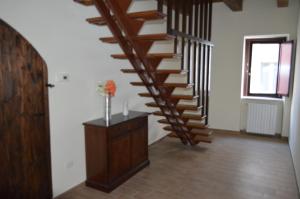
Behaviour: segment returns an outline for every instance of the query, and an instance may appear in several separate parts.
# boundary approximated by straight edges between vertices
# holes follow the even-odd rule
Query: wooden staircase
[[[119,44],[125,54],[114,54],[110,56],[115,59],[128,59],[134,69],[122,69],[122,73],[134,73],[140,76],[141,82],[130,82],[134,86],[143,86],[147,88],[148,93],[138,93],[142,97],[151,97],[154,101],[146,104],[146,106],[160,109],[160,111],[155,111],[153,114],[157,116],[162,116],[165,118],[157,122],[168,125],[163,130],[170,131],[169,135],[180,139],[183,144],[195,145],[201,142],[212,142],[211,131],[207,129],[208,99],[208,81],[210,58],[210,52],[212,45],[209,40],[201,38],[194,37],[190,34],[184,35],[175,29],[170,28],[172,8],[176,10],[175,19],[179,16],[186,17],[188,9],[195,6],[194,12],[198,9],[197,13],[189,14],[190,21],[194,16],[195,24],[197,18],[202,17],[203,27],[210,27],[206,23],[211,22],[211,0],[205,0],[202,2],[191,0],[184,9],[180,9],[176,2],[171,0],[158,1],[158,9],[146,11],[129,13],[127,11],[133,0],[73,0],[85,6],[95,6],[101,16],[87,19],[89,23],[99,26],[108,26],[114,37],[103,37],[99,39],[103,42],[113,44]],[[138,34],[146,21],[161,20],[167,18],[168,24],[167,33],[152,34],[140,35]],[[195,51],[199,53],[198,59],[199,69],[194,61],[194,70],[190,69],[192,66],[187,69],[184,68],[183,63],[186,59],[184,49],[178,54],[178,46],[183,45],[187,39],[187,44],[194,43]],[[169,41],[174,42],[174,52],[170,53],[163,52],[159,53],[148,53],[155,41]],[[181,60],[182,65],[181,69],[158,69],[159,65],[165,59],[177,59]],[[173,83],[165,82],[171,74],[184,75],[188,76],[187,83]],[[174,90],[178,88],[190,89],[193,90],[193,94],[175,94]],[[191,101],[197,101],[197,105],[184,104],[180,104],[180,100]],[[164,4],[168,7],[168,13],[164,14],[162,9]],[[196,25],[195,32],[201,29]],[[181,4],[184,5],[184,1],[178,0]],[[203,9],[203,14],[198,11]],[[203,68],[199,67],[202,62]],[[184,38],[189,35],[190,38]],[[190,49],[194,47],[191,44]],[[194,114],[185,112],[194,112]],[[205,50],[206,54],[202,55]],[[196,60],[196,56],[192,59]],[[187,26],[183,23],[182,26]],[[203,83],[202,87],[199,85]]]

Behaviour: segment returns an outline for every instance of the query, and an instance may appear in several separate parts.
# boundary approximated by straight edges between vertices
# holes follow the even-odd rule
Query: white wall
[[[211,128],[239,131],[241,122],[241,111],[244,107],[241,103],[241,79],[243,59],[243,42],[245,36],[281,34],[289,34],[291,39],[295,39],[296,35],[298,5],[298,0],[290,0],[290,4],[288,8],[277,8],[276,0],[244,0],[244,8],[242,12],[231,12],[227,6],[222,3],[218,3],[214,4],[213,22],[212,31],[212,38],[215,46],[213,51],[211,81],[210,115],[209,120]]]
[[[102,98],[95,93],[96,83],[100,80],[112,79],[116,81],[118,88],[117,94],[113,101],[113,113],[121,112],[123,101],[129,99],[129,108],[142,111],[146,110],[144,105],[145,100],[137,96],[137,91],[142,91],[145,89],[132,87],[128,82],[139,79],[134,75],[128,76],[120,72],[120,68],[131,67],[126,62],[113,60],[109,54],[121,52],[117,46],[100,43],[98,39],[101,36],[108,36],[110,35],[107,29],[89,25],[84,19],[98,15],[94,8],[88,8],[75,3],[71,0],[28,0],[24,1],[14,0],[0,0],[0,17],[23,35],[40,53],[47,63],[49,71],[49,82],[57,84],[55,88],[49,91],[51,136],[52,170],[54,195],[57,195],[78,184],[85,180],[85,158],[83,122],[94,118],[101,117],[103,113],[102,106]],[[165,135],[161,128],[152,116],[150,117],[149,126],[149,139],[151,143]],[[56,74],[61,72],[66,72],[70,74],[70,81],[67,83],[56,83],[55,78]],[[148,9],[155,8],[155,2],[141,2],[135,6],[137,10],[141,8]],[[150,23],[149,28],[153,31],[159,31],[160,29]]]
[[[291,112],[290,134],[289,141],[295,168],[298,184],[300,190],[300,44],[299,40],[300,38],[300,16],[299,14],[298,34],[297,53],[296,58],[296,62],[294,80],[294,85],[292,101]]]

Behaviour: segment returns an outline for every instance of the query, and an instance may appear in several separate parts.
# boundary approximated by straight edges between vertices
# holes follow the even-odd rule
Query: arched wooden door
[[[0,19],[0,199],[47,199],[52,198],[51,166],[50,151],[49,121],[47,81],[47,66],[37,51],[17,32],[7,24]]]

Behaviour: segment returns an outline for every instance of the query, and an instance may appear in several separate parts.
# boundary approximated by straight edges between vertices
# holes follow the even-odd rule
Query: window
[[[281,37],[279,38],[249,39],[246,40],[245,59],[244,87],[244,96],[252,96],[271,97],[275,97],[288,96],[289,92],[290,72],[292,61],[292,54],[293,42],[286,42],[286,38]]]

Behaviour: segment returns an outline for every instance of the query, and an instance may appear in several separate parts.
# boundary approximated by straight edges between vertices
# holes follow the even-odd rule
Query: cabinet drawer
[[[137,118],[129,122],[120,124],[113,126],[109,129],[109,137],[112,138],[113,138],[124,135],[130,131],[132,131],[134,130],[148,125],[148,122],[147,117],[143,117],[141,118]]]

